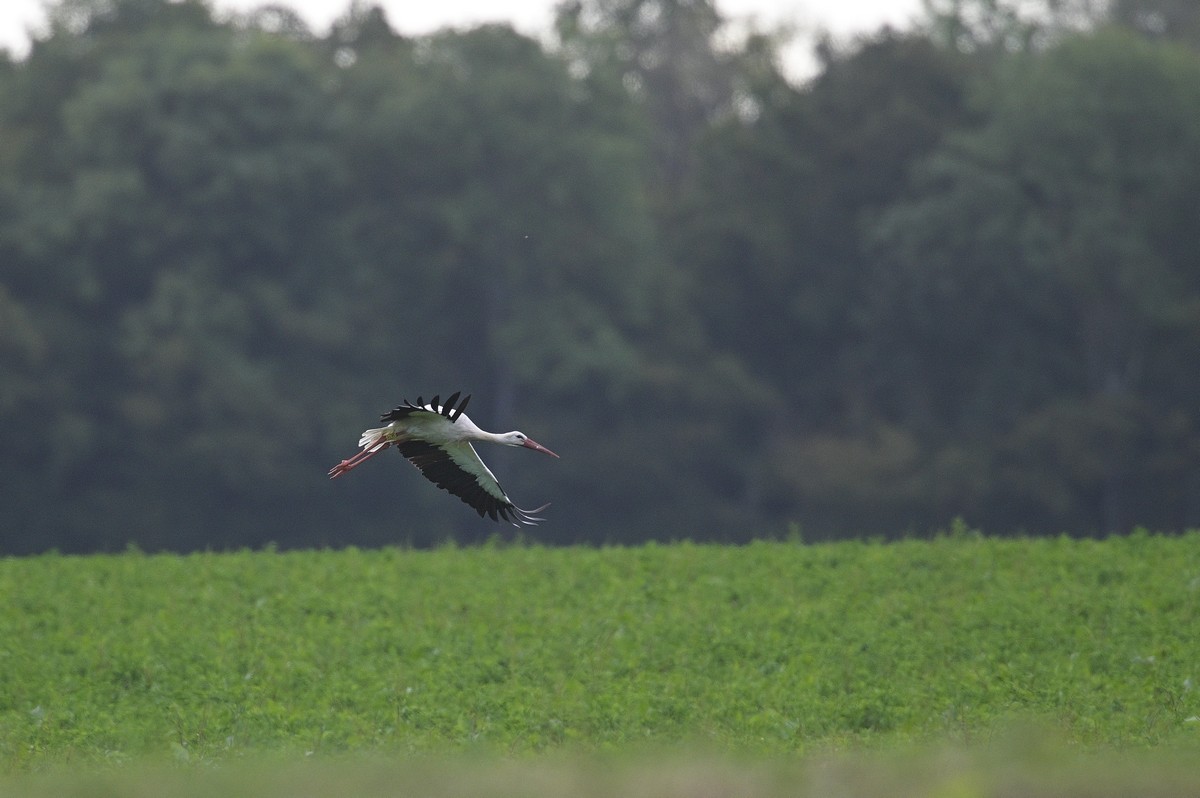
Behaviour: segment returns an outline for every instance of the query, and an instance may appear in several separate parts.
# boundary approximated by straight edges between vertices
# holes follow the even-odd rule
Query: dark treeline
[[[490,447],[482,453],[519,504],[552,503],[548,523],[526,534],[539,541],[739,540],[798,531],[805,539],[919,534],[960,517],[991,532],[1096,534],[1200,526],[1200,7],[1191,0],[1020,3],[991,0],[928,0],[925,22],[912,31],[882,30],[854,42],[819,42],[817,74],[802,84],[783,76],[773,32],[731,37],[709,0],[576,0],[561,4],[553,45],[495,26],[406,39],[370,4],[354,3],[330,33],[318,37],[281,6],[226,20],[199,0],[61,0],[27,56],[0,58],[0,545],[4,552],[215,548],[478,541],[499,531],[390,454],[331,484],[325,470],[353,451],[359,432],[401,399],[469,391],[474,420],[495,431],[518,427],[562,454],[561,461]]]

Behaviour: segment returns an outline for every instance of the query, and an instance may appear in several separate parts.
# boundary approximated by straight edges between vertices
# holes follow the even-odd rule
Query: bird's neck
[[[505,434],[489,432],[480,430],[478,434],[478,439],[484,441],[505,445],[508,443]]]

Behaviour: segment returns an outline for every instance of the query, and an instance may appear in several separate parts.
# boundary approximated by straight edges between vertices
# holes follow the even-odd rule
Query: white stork
[[[343,460],[328,472],[331,479],[341,476],[392,445],[438,487],[454,494],[477,511],[481,517],[486,515],[495,520],[502,519],[514,525],[533,525],[542,519],[535,516],[549,505],[529,511],[517,507],[504,492],[493,474],[478,456],[471,441],[484,441],[532,449],[558,458],[556,454],[519,431],[498,434],[481,430],[463,413],[471,397],[467,396],[455,407],[461,393],[455,392],[442,405],[436,395],[427,405],[420,396],[415,405],[407,401],[379,418],[388,426],[364,430],[358,445],[363,449],[349,459]]]

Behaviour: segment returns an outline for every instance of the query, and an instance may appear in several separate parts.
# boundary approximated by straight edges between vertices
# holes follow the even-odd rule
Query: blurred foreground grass
[[[0,779],[0,795],[45,798],[299,798],[320,796],[458,798],[826,798],[1183,798],[1200,795],[1200,757],[1184,749],[1084,753],[1032,731],[976,747],[910,747],[760,758],[673,749],[655,753],[596,755],[547,754],[510,758],[479,755],[434,755],[394,757],[348,755],[301,759],[261,758],[211,765],[153,763],[104,769],[63,770]]]

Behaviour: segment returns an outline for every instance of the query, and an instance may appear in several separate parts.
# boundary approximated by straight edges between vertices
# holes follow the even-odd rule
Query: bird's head
[[[511,446],[529,448],[557,458],[560,457],[552,451],[533,440],[520,431],[514,431],[504,434],[501,439],[501,442]]]

